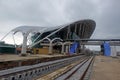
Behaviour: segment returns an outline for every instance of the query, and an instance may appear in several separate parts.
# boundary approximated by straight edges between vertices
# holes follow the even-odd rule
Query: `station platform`
[[[95,60],[93,67],[93,70],[91,78],[91,80],[120,80],[120,57],[111,57],[101,56],[97,56],[96,55]]]
[[[25,56],[21,56],[16,54],[1,54],[0,57],[0,62],[9,61],[15,61],[22,60],[35,59],[42,58],[46,58],[57,57],[64,56],[66,55],[60,54],[55,54],[51,55],[41,54],[31,54],[24,57]]]
[[[0,70],[3,70],[12,68],[16,67],[25,66],[32,65],[44,62],[55,60],[63,58],[69,57],[69,56],[61,54],[45,55],[47,54],[43,55],[45,54],[40,54],[36,55],[38,54],[33,55],[31,54],[32,55],[23,56],[12,54],[4,54],[0,55]]]

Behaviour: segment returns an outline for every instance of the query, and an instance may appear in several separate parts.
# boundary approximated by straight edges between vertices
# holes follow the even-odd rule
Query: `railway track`
[[[47,75],[44,75],[44,76],[37,79],[38,80],[89,80],[90,79],[91,69],[92,71],[92,66],[94,61],[94,57],[92,56],[93,57],[88,57],[81,59],[78,61],[76,61],[76,62],[64,67],[61,69],[54,71],[54,72]]]
[[[46,63],[41,63],[33,65],[23,66],[10,69],[2,70],[0,72],[0,80],[33,80],[44,75],[52,72],[56,70],[71,64],[81,59],[86,58],[86,56],[82,56],[78,55],[80,56],[69,57],[71,58],[66,58],[58,60],[45,62]]]
[[[57,77],[55,80],[83,80],[87,78],[87,76],[90,76],[87,73],[88,70],[88,71],[93,60],[93,57],[90,57],[90,58],[84,60],[85,60],[70,70],[65,73]],[[88,77],[88,78],[90,78]],[[86,74],[87,74],[87,75]],[[87,80],[88,80],[88,79]]]

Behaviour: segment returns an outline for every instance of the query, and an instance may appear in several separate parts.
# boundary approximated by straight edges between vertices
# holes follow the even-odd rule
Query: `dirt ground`
[[[95,60],[93,67],[93,71],[92,75],[91,80],[120,80],[120,57],[109,57],[101,56],[97,56],[96,55]]]

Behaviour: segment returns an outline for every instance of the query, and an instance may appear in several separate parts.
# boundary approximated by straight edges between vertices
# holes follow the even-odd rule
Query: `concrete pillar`
[[[27,38],[28,34],[27,33],[23,33],[23,42],[22,46],[21,55],[26,55],[27,53],[26,54],[27,42]]]
[[[71,45],[72,44],[69,44],[68,53],[70,51]]]
[[[64,44],[62,44],[62,48],[61,53],[64,53]]]
[[[65,48],[65,52],[68,53],[68,46],[66,44]]]
[[[81,45],[81,51],[84,55],[85,46],[86,45]]]
[[[71,44],[65,46],[65,52],[68,53],[69,53],[70,49],[70,45]]]
[[[109,56],[116,57],[117,55],[117,51],[116,46],[111,46],[111,55]]]
[[[82,45],[82,49],[84,50],[85,49],[85,45]]]
[[[50,41],[49,50],[49,54],[52,54],[52,43]]]

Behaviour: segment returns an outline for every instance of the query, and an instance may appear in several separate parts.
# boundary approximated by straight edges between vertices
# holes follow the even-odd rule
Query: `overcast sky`
[[[44,26],[52,26],[59,25],[74,21],[85,19],[93,19],[96,23],[96,28],[94,33],[92,36],[92,38],[120,38],[120,0],[0,0],[0,38],[1,38],[8,32],[12,29],[19,26],[23,25],[27,25]]]

